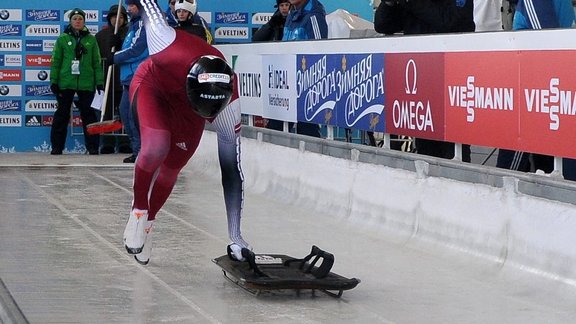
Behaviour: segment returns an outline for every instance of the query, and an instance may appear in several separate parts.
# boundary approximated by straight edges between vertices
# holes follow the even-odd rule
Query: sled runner
[[[242,249],[242,254],[246,261],[241,262],[232,257],[230,249],[227,255],[220,256],[212,261],[221,267],[225,277],[251,293],[258,295],[263,291],[293,289],[299,293],[302,289],[319,290],[333,297],[341,297],[344,290],[348,290],[357,286],[360,280],[355,278],[348,279],[330,271],[334,262],[334,256],[313,245],[310,254],[300,260],[286,255],[272,254],[255,254],[247,249]]]

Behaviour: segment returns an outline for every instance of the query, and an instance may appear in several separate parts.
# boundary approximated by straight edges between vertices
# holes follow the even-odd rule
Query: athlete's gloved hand
[[[56,96],[58,96],[58,95],[60,91],[58,84],[54,84],[54,83],[50,85],[51,92]]]
[[[103,85],[97,85],[96,88],[98,92],[99,96],[103,90],[104,92],[104,88]]]

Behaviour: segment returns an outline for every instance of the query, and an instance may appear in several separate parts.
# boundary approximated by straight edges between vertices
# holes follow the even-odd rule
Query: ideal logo
[[[53,95],[53,94],[50,88],[50,85],[26,85],[26,96],[32,97],[45,96],[49,96]]]
[[[0,111],[20,111],[21,109],[21,101],[19,100],[0,100]]]
[[[51,64],[51,55],[26,55],[26,66],[50,66]]]
[[[216,29],[216,38],[221,39],[248,39],[248,27],[220,27]]]
[[[0,51],[22,51],[22,40],[0,40]]]
[[[39,25],[27,25],[25,34],[27,35],[25,36],[52,36],[56,37],[60,35],[61,34],[61,30],[60,25],[41,25],[37,24]]]
[[[36,81],[48,81],[50,76],[50,70],[36,70],[28,69],[26,70],[25,71],[25,81],[33,82]]]
[[[247,13],[237,12],[218,12],[220,13],[216,13],[216,23],[219,24],[244,24],[248,23],[248,15]]]
[[[27,51],[43,51],[43,40],[41,40],[35,39],[37,40],[26,40],[25,45],[26,52]]]
[[[22,10],[18,9],[0,9],[0,21],[22,21]]]
[[[60,12],[57,10],[26,10],[26,21],[60,21]]]
[[[0,96],[16,97],[20,97],[22,94],[22,89],[21,85],[1,84],[0,85]]]
[[[7,70],[0,70],[0,81],[21,81],[22,79],[21,70],[9,70],[5,69]]]
[[[56,100],[27,100],[25,106],[25,111],[40,112],[53,112],[57,110],[58,104]]]
[[[22,125],[22,120],[20,115],[0,115],[0,127],[21,127]]]
[[[21,36],[22,34],[22,29],[21,25],[5,24],[0,24],[0,36]]]
[[[52,52],[55,44],[55,40],[54,39],[50,39],[48,40],[43,40],[42,43],[42,50],[45,52]]]
[[[6,54],[4,55],[0,55],[0,66],[13,67],[22,66],[22,55],[12,54]]]

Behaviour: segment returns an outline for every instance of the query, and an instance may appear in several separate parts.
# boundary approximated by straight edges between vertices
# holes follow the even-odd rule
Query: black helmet
[[[210,55],[206,55],[199,58],[192,66],[187,77],[187,95],[190,103],[197,114],[205,118],[211,118],[215,117],[226,107],[230,100],[233,92],[234,73],[231,67],[220,57]]]

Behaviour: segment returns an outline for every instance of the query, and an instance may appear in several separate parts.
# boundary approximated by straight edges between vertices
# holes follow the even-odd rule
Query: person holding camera
[[[67,132],[67,127],[70,120],[71,108],[75,94],[79,95],[77,103],[83,125],[86,150],[90,154],[98,154],[99,144],[99,135],[87,135],[86,126],[97,121],[96,111],[90,107],[96,91],[104,91],[104,80],[99,49],[95,36],[91,35],[85,24],[85,12],[75,7],[70,13],[70,23],[56,41],[52,54],[50,79],[52,91],[58,102],[58,107],[54,114],[51,130],[51,155],[61,155],[65,147]]]

